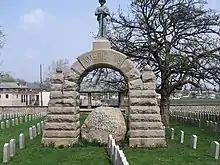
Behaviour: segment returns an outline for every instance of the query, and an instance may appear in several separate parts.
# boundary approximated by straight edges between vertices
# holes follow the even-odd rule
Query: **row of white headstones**
[[[0,120],[2,120],[16,118],[23,116],[29,116],[27,115],[37,114],[42,113],[40,114],[45,114],[45,112],[34,113],[30,114],[29,112],[23,112],[21,113],[1,113],[0,116]]]
[[[129,165],[129,164],[125,155],[122,149],[121,151],[119,147],[116,143],[115,139],[113,139],[112,135],[109,135],[108,138],[107,151],[110,158],[112,164],[115,165]]]
[[[3,163],[5,163],[9,162],[10,158],[15,156],[16,150],[16,143],[15,139],[12,139],[8,142],[10,143],[5,143],[3,147]],[[29,128],[29,138],[32,140],[36,137],[42,133],[44,126],[44,121],[39,122],[41,123],[37,123],[36,127],[35,125]],[[25,147],[25,137],[23,133],[22,132],[19,136],[19,141],[18,145],[19,144],[18,148],[20,149],[24,149]]]
[[[171,111],[171,116],[179,116],[191,118],[200,119],[206,120],[217,121],[219,117],[220,113],[220,110],[210,110],[208,111],[204,110],[196,111],[180,110],[175,110]]]
[[[26,122],[37,119],[38,118],[42,117],[46,115],[46,113],[39,113],[35,114],[22,116],[19,117],[19,120],[17,117],[13,119],[12,117],[11,122],[9,121],[11,120],[7,120],[1,121],[1,129],[10,128],[10,124],[13,128],[16,124],[17,126],[20,122],[21,125],[23,122],[23,118],[24,116],[24,121]]]
[[[186,117],[175,115],[173,116],[171,116],[173,121],[175,121],[185,124],[191,124],[200,128],[201,128],[201,124],[202,124],[200,119]],[[207,128],[213,131],[214,132],[220,132],[220,123],[219,123],[212,121],[207,120],[204,128]]]
[[[220,150],[219,146],[220,147],[218,142],[216,141],[212,141],[211,144],[211,154],[213,158],[214,156],[214,159],[218,159],[219,157],[219,148]],[[192,135],[190,141],[190,145],[192,149],[196,149],[197,147],[197,143],[198,139],[196,135]],[[184,142],[184,131],[182,130],[180,130],[180,143],[183,144]],[[174,128],[171,128],[170,131],[171,131],[170,135],[171,135],[170,139],[173,140],[174,140],[174,132],[175,132]]]

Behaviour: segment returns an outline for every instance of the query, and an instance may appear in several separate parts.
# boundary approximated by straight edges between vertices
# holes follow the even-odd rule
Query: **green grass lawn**
[[[109,165],[109,160],[106,151],[104,147],[86,146],[82,147],[66,148],[58,149],[60,148],[47,148],[41,147],[41,137],[37,137],[37,138],[33,140],[28,142],[26,148],[22,150],[20,150],[18,154],[15,156],[13,160],[6,164],[11,165]]]
[[[219,160],[217,161],[212,158],[210,154],[210,148],[211,142],[215,140],[220,142],[220,136],[217,134],[215,134],[208,130],[205,130],[194,127],[188,125],[184,125],[175,123],[171,125],[175,130],[175,141],[169,140],[170,135],[168,130],[167,134],[167,138],[168,146],[169,147],[160,149],[137,149],[125,148],[124,151],[130,165],[216,165],[220,164]],[[191,149],[189,145],[190,143],[190,138],[193,134],[197,135],[198,139],[198,144],[196,150]],[[184,144],[180,144],[180,130],[183,130],[185,135],[184,140]]]
[[[1,150],[0,158],[0,162],[2,162],[3,152],[3,148],[4,144],[9,142],[11,138],[16,140],[16,147],[18,147],[19,134],[22,133],[24,134],[25,138],[26,141],[29,137],[28,132],[29,127],[30,127],[37,124],[39,122],[43,120],[41,119],[37,119],[26,123],[23,122],[22,124],[16,125],[13,127],[9,126],[11,127],[6,129],[1,130],[0,128],[0,152]]]
[[[175,140],[171,141],[169,138],[169,130],[166,135],[168,139],[168,148],[148,149],[132,149],[127,147],[123,148],[124,151],[130,165],[216,165],[220,165],[220,161],[217,161],[212,158],[210,154],[210,146],[211,142],[215,140],[220,142],[220,136],[218,133],[214,133],[208,129],[204,130],[191,126],[174,123],[171,125],[175,130]],[[39,136],[33,140],[26,139],[26,145],[25,149],[21,150],[17,150],[15,157],[6,164],[11,165],[109,165],[109,158],[104,147],[88,144],[78,145],[74,147],[66,148],[50,148],[42,147],[41,142],[41,136]],[[17,138],[20,132],[25,133],[27,139],[28,130],[29,126],[35,124],[41,120],[37,120],[30,123],[25,123],[19,126],[4,131],[9,131],[7,132],[0,132],[1,134],[0,145],[3,146],[6,141],[5,139]],[[190,137],[193,133],[198,136],[198,145],[196,150],[191,149],[189,145],[190,143]],[[184,130],[185,134],[185,138],[184,145],[180,144],[180,130]],[[80,121],[82,126],[84,120],[86,119],[87,115],[81,115]],[[0,155],[1,161],[2,159],[2,155]]]

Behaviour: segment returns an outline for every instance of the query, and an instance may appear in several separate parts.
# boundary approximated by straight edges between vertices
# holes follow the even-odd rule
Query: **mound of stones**
[[[117,108],[107,107],[99,107],[95,109],[89,114],[81,128],[81,133],[82,137],[84,140],[100,142],[100,143],[104,144],[108,142],[108,135],[110,134],[114,137],[116,141],[123,141],[126,133],[126,124],[122,112],[121,114],[121,109]]]

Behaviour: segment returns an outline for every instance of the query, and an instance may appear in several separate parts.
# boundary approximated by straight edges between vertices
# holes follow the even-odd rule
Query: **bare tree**
[[[51,83],[51,78],[52,74],[54,74],[55,73],[57,68],[61,68],[62,69],[64,73],[69,69],[69,63],[68,59],[61,59],[57,61],[53,61],[50,66],[49,66],[47,71],[46,71],[44,75],[45,75],[43,79],[43,89],[46,90],[50,91],[51,87],[50,89]]]
[[[3,30],[1,26],[0,27],[0,48],[2,48],[5,42],[5,33],[4,35]]]
[[[219,12],[214,10],[205,8],[206,1],[202,0],[131,0],[130,11],[127,15],[120,11],[112,17],[112,22],[108,37],[112,44],[114,49],[123,53],[132,59],[136,63],[140,70],[147,64],[151,65],[152,68],[157,77],[157,92],[161,94],[160,107],[163,123],[168,126],[169,122],[169,116],[170,96],[175,89],[181,90],[185,84],[190,84],[196,87],[200,87],[203,84],[209,83],[213,84],[215,83],[220,84],[220,57],[219,53],[220,49],[219,45],[220,33],[220,16]]]
[[[98,86],[106,90],[117,91],[126,91],[127,89],[127,84],[124,77],[123,77],[121,73],[112,69],[108,68],[99,68],[92,71],[86,76],[84,78],[82,83],[84,83],[91,87],[95,87]]]

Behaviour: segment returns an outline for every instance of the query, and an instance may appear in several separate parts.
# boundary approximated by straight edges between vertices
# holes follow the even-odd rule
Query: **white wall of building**
[[[50,92],[42,92],[43,105],[41,106],[48,106],[49,100],[50,100],[49,95],[50,97]],[[41,92],[38,93],[39,97],[39,105],[41,105]]]

